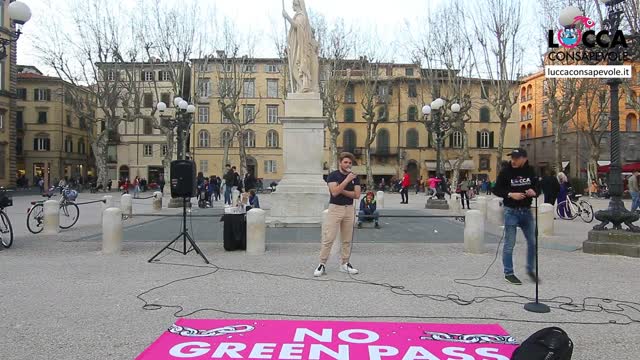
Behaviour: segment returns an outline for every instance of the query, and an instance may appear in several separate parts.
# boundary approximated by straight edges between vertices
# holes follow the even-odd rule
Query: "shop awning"
[[[635,162],[637,163],[632,163],[626,164],[622,166],[622,172],[630,173],[634,171],[640,171],[640,162]],[[598,172],[601,173],[606,173],[610,172],[610,164],[602,166],[598,166]]]
[[[397,171],[395,166],[385,165],[371,165],[372,175],[397,175]],[[359,175],[366,175],[366,168],[364,165],[352,166],[352,171]]]

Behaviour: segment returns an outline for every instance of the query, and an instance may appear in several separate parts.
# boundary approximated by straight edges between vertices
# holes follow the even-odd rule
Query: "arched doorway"
[[[249,156],[246,160],[247,165],[247,169],[253,176],[257,178],[258,177],[257,170],[257,162],[255,159],[255,158]]]
[[[129,178],[129,167],[126,165],[121,165],[119,169],[119,177],[120,179],[124,179]]]
[[[419,170],[418,165],[416,160],[409,160],[407,166],[407,171],[410,177],[410,180],[411,184],[415,184],[415,183],[419,176]]]

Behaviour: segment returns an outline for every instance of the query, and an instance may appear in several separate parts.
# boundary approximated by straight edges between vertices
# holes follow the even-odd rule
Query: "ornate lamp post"
[[[446,186],[442,172],[441,150],[444,133],[451,128],[451,124],[450,119],[446,118],[444,106],[445,102],[442,98],[437,98],[430,105],[424,105],[422,110],[425,120],[426,127],[431,133],[435,135],[436,147],[436,177],[442,180],[436,187],[436,199],[429,199],[425,207],[433,209],[448,209],[448,205],[444,197],[443,187]],[[450,106],[451,113],[457,114],[460,110],[460,105],[455,103]],[[431,120],[428,119],[431,115]]]
[[[173,103],[175,110],[175,117],[161,115],[162,119],[168,122],[171,128],[177,128],[177,159],[185,159],[186,155],[186,139],[188,138],[188,134],[192,121],[192,117],[195,112],[195,106],[182,99],[181,97],[175,97]],[[163,102],[159,102],[156,106],[158,111],[162,114],[167,109],[167,105]]]
[[[31,17],[31,11],[29,7],[24,3],[20,1],[15,1],[9,4],[8,11],[10,19],[16,26],[16,32],[8,34],[8,38],[0,38],[0,60],[4,59],[8,56],[7,51],[7,46],[17,41],[22,33],[21,28]]]

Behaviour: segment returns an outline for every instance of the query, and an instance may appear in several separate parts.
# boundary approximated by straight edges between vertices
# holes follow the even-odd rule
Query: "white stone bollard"
[[[454,193],[448,201],[450,210],[457,212],[462,211],[460,199],[460,194],[456,193]]]
[[[266,247],[266,213],[263,209],[252,209],[247,212],[246,249],[247,254],[254,255],[261,255],[265,253]]]
[[[113,207],[113,197],[110,195],[106,195],[104,196],[103,197],[103,203],[101,204],[100,219],[100,223],[102,223],[102,221],[103,213],[105,209]]]
[[[132,196],[129,194],[123,194],[121,198],[120,208],[122,213],[126,215],[130,218],[132,217]]]
[[[157,191],[153,193],[153,210],[156,211],[160,211],[162,208],[162,193],[158,191]]]
[[[487,212],[487,221],[494,224],[499,225],[504,225],[504,209],[501,205],[503,198],[494,198],[489,202]]]
[[[384,207],[384,192],[382,191],[377,191],[376,196],[376,201],[377,209],[383,209]]]
[[[539,205],[538,212],[538,225],[539,235],[546,236],[554,236],[554,205],[544,203]]]
[[[232,205],[236,206],[235,205],[238,200],[239,195],[240,197],[240,193],[235,187],[232,191]]]
[[[465,218],[464,241],[464,246],[465,252],[476,254],[481,254],[486,252],[485,245],[485,220],[483,214],[478,210],[470,210],[466,212]]]
[[[102,224],[102,254],[119,254],[122,249],[123,232],[122,215],[121,209],[112,207],[104,210]]]
[[[486,220],[487,214],[487,198],[483,196],[478,196],[476,201],[477,209],[478,210],[482,213],[484,219]]]
[[[48,235],[55,235],[59,233],[59,208],[60,210],[59,202],[55,200],[48,200],[44,202],[44,213],[43,234]]]
[[[331,252],[330,253],[330,258],[334,256],[339,260],[337,261],[341,262],[341,246],[342,242],[341,239],[340,228],[338,228],[336,238],[332,246]],[[328,210],[324,210],[322,213],[322,217],[321,238],[321,243],[324,235],[324,230],[326,225],[326,221],[328,213]]]

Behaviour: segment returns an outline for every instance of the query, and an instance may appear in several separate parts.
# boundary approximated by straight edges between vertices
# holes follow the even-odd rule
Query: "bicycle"
[[[563,219],[568,220],[573,220],[579,216],[584,222],[588,223],[592,222],[594,218],[594,214],[593,209],[590,203],[586,200],[580,199],[582,195],[576,195],[570,191],[567,197],[567,200],[558,203],[556,211],[558,216]],[[564,212],[560,211],[564,209]]]
[[[12,198],[7,195],[8,191],[2,187],[0,187],[0,241],[4,248],[10,248],[12,245],[14,237],[12,226],[9,218],[7,214],[4,209],[13,205]]]
[[[74,202],[77,197],[77,191],[73,190],[66,186],[62,191],[59,201],[60,206],[59,219],[59,227],[62,229],[68,229],[76,224],[79,218],[79,208]],[[30,232],[34,234],[40,233],[43,229],[44,219],[44,200],[42,201],[31,202],[31,206],[28,210],[27,223],[27,227]],[[54,192],[61,187],[51,187],[47,194],[41,195],[50,199],[54,196]]]

